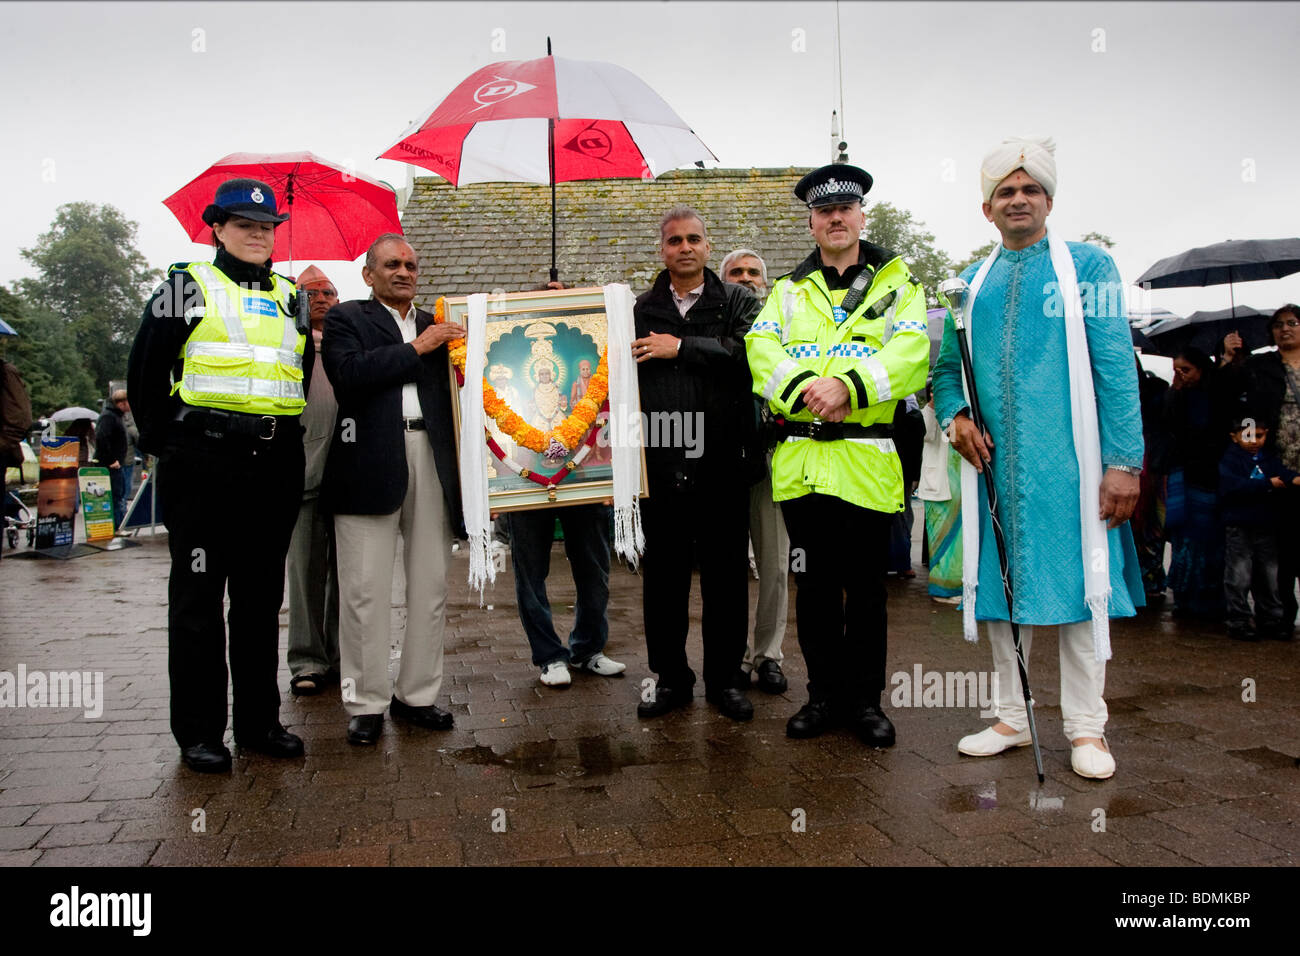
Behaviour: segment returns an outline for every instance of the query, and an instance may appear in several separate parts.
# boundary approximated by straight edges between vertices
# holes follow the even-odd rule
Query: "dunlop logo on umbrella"
[[[535,89],[535,85],[497,75],[494,81],[490,81],[481,85],[473,94],[473,100],[481,105],[469,112],[475,112]]]
[[[576,151],[595,159],[604,160],[609,156],[613,147],[612,141],[608,134],[601,130],[594,123],[565,144],[564,148]]]

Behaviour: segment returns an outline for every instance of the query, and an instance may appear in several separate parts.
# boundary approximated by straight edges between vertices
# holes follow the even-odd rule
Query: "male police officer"
[[[901,467],[889,426],[898,400],[924,386],[929,359],[924,293],[898,255],[859,238],[864,223],[863,198],[873,182],[869,174],[853,166],[834,164],[809,173],[795,186],[795,195],[810,206],[809,227],[819,247],[790,274],[777,280],[763,310],[745,338],[754,387],[778,417],[782,436],[772,464],[773,497],[782,507],[790,539],[799,641],[809,672],[809,703],[788,721],[787,735],[798,738],[814,737],[845,722],[869,745],[890,747],[895,741],[894,727],[877,705],[885,684],[886,620],[884,578],[890,516],[905,508]]]

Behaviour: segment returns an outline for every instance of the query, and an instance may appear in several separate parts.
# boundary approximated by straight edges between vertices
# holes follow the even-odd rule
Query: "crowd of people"
[[[1295,477],[1300,465],[1300,307],[1289,303],[1275,311],[1269,325],[1276,350],[1247,356],[1238,333],[1224,335],[1213,358],[1194,346],[1182,349],[1174,358],[1172,387],[1150,373],[1142,373],[1141,397],[1146,453],[1142,495],[1134,521],[1148,597],[1162,597],[1167,587],[1173,594],[1175,616],[1223,622],[1229,636],[1241,640],[1292,639],[1297,611],[1295,588],[1300,569],[1300,494]],[[1167,577],[1165,571],[1166,542],[1171,552]]]
[[[686,653],[694,569],[701,590],[704,699],[728,719],[750,720],[749,690],[787,691],[782,661],[791,576],[798,645],[808,672],[807,699],[786,726],[800,740],[845,727],[870,746],[892,746],[896,729],[881,708],[887,649],[887,573],[910,573],[911,489],[924,499],[931,594],[961,607],[968,640],[985,620],[999,679],[998,722],[957,742],[961,753],[982,758],[1028,743],[1028,691],[1021,680],[1035,626],[1060,626],[1063,723],[1075,772],[1093,779],[1113,775],[1103,693],[1111,617],[1133,616],[1156,569],[1140,562],[1128,521],[1136,506],[1144,556],[1166,532],[1176,547],[1171,583],[1180,602],[1210,597],[1216,549],[1196,496],[1224,494],[1231,584],[1264,563],[1256,470],[1270,488],[1297,482],[1296,317],[1280,323],[1278,356],[1215,368],[1194,355],[1180,356],[1174,392],[1161,398],[1135,372],[1127,324],[1112,295],[1080,296],[1079,287],[1119,287],[1118,270],[1099,246],[1064,242],[1045,225],[1056,194],[1055,145],[1050,140],[1008,139],[982,162],[983,213],[1002,238],[989,257],[966,270],[965,326],[951,312],[931,383],[925,291],[899,254],[862,238],[870,173],[841,162],[811,172],[796,185],[814,246],[793,271],[770,282],[760,253],[737,248],[712,272],[708,225],[696,209],[674,205],[659,221],[660,274],[635,302],[631,347],[642,413],[697,415],[704,433],[695,447],[663,442],[644,449],[650,495],[640,502],[644,636],[654,683],[636,708],[649,721],[691,704],[698,677]],[[269,268],[275,228],[286,219],[267,184],[244,178],[223,183],[203,216],[213,230],[215,261],[177,264],[146,307],[129,363],[141,448],[159,455],[159,487],[172,557],[168,610],[172,727],[187,767],[224,772],[228,639],[235,743],[277,757],[298,757],[304,745],[278,721],[277,620],[288,565],[291,692],[304,696],[339,686],[352,745],[374,744],[388,715],[433,731],[452,728],[454,716],[440,707],[451,541],[465,534],[446,351],[467,329],[415,307],[419,257],[400,234],[377,236],[361,271],[372,297],[340,303],[334,284],[314,266],[291,283]],[[626,666],[607,656],[610,507],[590,504],[506,514],[521,627],[544,687],[569,686],[575,671],[616,678]],[[556,633],[545,587],[557,519],[579,599],[567,642]],[[408,619],[397,678],[389,679],[391,593],[397,537],[404,542]],[[245,517],[239,527],[212,518],[212,488]],[[746,570],[747,541],[760,582],[752,632]],[[1239,386],[1261,404],[1253,420],[1225,401]],[[1232,415],[1235,455],[1223,456]],[[1255,614],[1273,613],[1258,590]]]

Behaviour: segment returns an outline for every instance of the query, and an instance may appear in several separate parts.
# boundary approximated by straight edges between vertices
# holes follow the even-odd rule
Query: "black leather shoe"
[[[236,738],[237,745],[243,750],[248,750],[279,758],[292,758],[301,757],[304,752],[303,742],[299,737],[287,731],[281,726],[277,724],[267,732],[250,736]]]
[[[347,740],[349,744],[360,745],[373,744],[378,740],[381,734],[383,725],[383,714],[367,714],[352,717],[349,722],[347,730]]]
[[[181,757],[184,764],[193,771],[203,773],[217,773],[230,772],[232,764],[230,751],[221,742],[216,743],[201,743],[182,749]]]
[[[757,669],[759,689],[768,694],[782,694],[788,689],[788,682],[778,661],[768,659],[763,661]]]
[[[718,692],[706,692],[706,700],[718,708],[723,715],[737,721],[750,721],[753,717],[753,706],[742,692],[732,687],[727,687]]]
[[[752,673],[741,668],[737,671],[733,686],[738,690],[743,692],[749,690],[751,686]]]
[[[893,724],[877,705],[865,705],[858,709],[850,720],[850,726],[861,741],[873,747],[889,747],[895,745],[895,729]]]
[[[838,725],[831,703],[824,701],[810,701],[788,720],[786,731],[787,736],[796,739],[810,739],[821,735]]]
[[[453,728],[453,716],[450,712],[443,710],[435,705],[419,706],[408,705],[394,696],[390,703],[390,713],[393,717],[409,721],[423,728],[437,730],[449,730]]]
[[[642,701],[637,708],[637,715],[641,718],[654,718],[690,704],[693,694],[691,688],[679,689],[661,685],[656,687],[655,698],[651,701]]]

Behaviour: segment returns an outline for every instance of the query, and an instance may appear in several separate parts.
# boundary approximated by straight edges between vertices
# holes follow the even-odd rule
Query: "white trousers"
[[[1071,740],[1083,737],[1103,737],[1108,713],[1104,700],[1105,662],[1096,661],[1090,621],[1059,626],[1059,662],[1061,677],[1061,706],[1065,736]],[[1010,624],[1006,621],[990,621],[986,623],[998,679],[997,718],[1017,731],[1027,730],[1028,724]],[[1034,627],[1022,624],[1019,629],[1031,686],[1037,686],[1029,657]]]
[[[754,618],[753,642],[745,649],[744,669],[751,670],[767,659],[781,662],[784,657],[782,650],[788,612],[789,538],[779,504],[773,501],[770,475],[750,488],[750,536],[759,576],[759,596]]]
[[[435,704],[442,682],[445,620],[451,532],[445,503],[430,442],[423,430],[404,433],[409,482],[400,510],[388,515],[335,515],[340,604],[340,673],[344,706],[350,716],[383,713],[391,694],[412,707]],[[395,688],[389,678],[392,596],[396,546],[399,530],[404,544],[407,618]]]

